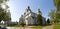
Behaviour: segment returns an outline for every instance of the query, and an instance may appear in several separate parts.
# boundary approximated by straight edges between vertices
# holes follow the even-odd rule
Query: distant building
[[[1,23],[4,24],[5,23],[2,19]]]
[[[29,6],[28,6],[26,10],[27,11],[23,13],[25,14],[21,15],[20,21],[19,19],[20,24],[21,23],[23,19],[27,26],[28,25],[36,25],[37,24],[36,17],[37,19],[37,14],[43,15],[42,14],[40,10],[39,8],[37,12],[37,13],[32,12]],[[45,18],[43,16],[42,21],[43,19],[42,23],[45,24]]]

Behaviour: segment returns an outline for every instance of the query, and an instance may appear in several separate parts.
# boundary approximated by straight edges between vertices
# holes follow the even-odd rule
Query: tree
[[[23,19],[21,23],[20,23],[22,26],[23,28],[25,24]]]
[[[39,13],[37,16],[37,23],[38,25],[42,25],[42,17]]]
[[[2,15],[4,16],[3,19],[4,21],[8,21],[12,19],[11,18],[8,14],[9,13],[6,13]]]
[[[60,22],[60,13],[56,12],[56,14],[55,23],[56,23]]]
[[[48,18],[47,20],[47,24],[50,24],[50,20]]]
[[[56,14],[55,16],[56,13],[55,10],[51,10],[48,15],[49,16],[50,16],[51,21],[54,22]]]
[[[60,0],[53,0],[54,2],[54,4],[56,8],[55,20],[54,22],[57,22],[55,23],[60,22]]]
[[[4,1],[6,2],[10,0],[1,0],[0,1],[0,3],[4,3],[2,2]]]
[[[3,20],[6,21],[11,20],[11,17],[7,14],[10,12],[7,12],[8,6],[6,3],[8,0],[0,0],[0,23],[2,19]],[[2,7],[4,4],[5,8]]]

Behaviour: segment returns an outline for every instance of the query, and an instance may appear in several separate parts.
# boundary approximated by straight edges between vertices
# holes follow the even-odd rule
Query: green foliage
[[[38,25],[42,25],[42,17],[39,13],[37,16],[37,23]]]
[[[60,13],[56,13],[56,18],[59,19],[60,19]]]
[[[21,20],[23,21],[19,24],[22,25],[23,28],[25,24],[24,20]]]
[[[12,23],[7,25],[8,26],[12,26],[10,27],[17,26],[19,25],[15,22]]]
[[[55,15],[55,10],[51,10],[48,15],[48,17],[49,15],[51,19],[54,19]]]
[[[51,10],[49,14],[50,18],[52,21],[53,22],[58,23],[56,22],[60,22],[59,18],[60,20],[60,13],[57,13],[59,12],[55,10]]]
[[[0,22],[3,17],[2,16],[3,10],[4,9],[0,8]]]
[[[59,22],[60,22],[60,13],[57,13],[56,11],[56,20],[55,18],[56,23]]]
[[[50,15],[51,22],[54,22],[56,17],[56,13],[55,10],[51,10],[48,15],[49,17]]]
[[[47,24],[50,24],[50,20],[48,18],[47,20]]]
[[[60,0],[54,0],[54,4],[56,7],[56,11],[55,18],[54,22],[57,22],[55,23],[60,22],[60,12],[59,14],[60,10],[59,12],[60,8],[59,10],[60,6]]]
[[[10,13],[6,11],[8,10],[2,8],[1,5],[0,6],[0,23],[2,19],[3,20],[6,21],[11,20],[11,17],[7,14]],[[9,0],[0,0],[0,3],[1,4],[5,2],[3,1],[7,2]]]
[[[5,1],[6,2],[10,0],[0,0],[0,3],[3,3]]]
[[[8,14],[8,13],[2,9],[0,7],[0,22],[2,20],[6,21],[11,20],[10,16],[6,14]]]
[[[6,15],[8,14],[6,13],[5,12],[4,19],[2,20],[7,21],[11,20],[10,16]]]

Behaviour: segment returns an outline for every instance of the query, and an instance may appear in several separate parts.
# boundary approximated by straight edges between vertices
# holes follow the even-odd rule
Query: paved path
[[[35,29],[35,28],[26,27],[24,28],[24,27],[7,27],[7,29]],[[41,29],[53,29],[53,25],[50,25],[50,26],[46,26],[42,28]],[[40,28],[39,29],[40,29]]]
[[[41,29],[53,29],[53,25],[51,25],[49,26],[44,27]]]
[[[26,28],[22,27],[7,27],[7,29],[32,29],[34,28],[24,27]]]

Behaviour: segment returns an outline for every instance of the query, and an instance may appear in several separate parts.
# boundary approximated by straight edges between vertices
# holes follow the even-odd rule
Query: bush
[[[7,24],[7,26],[15,26],[19,24],[16,23],[10,23],[12,24]]]

